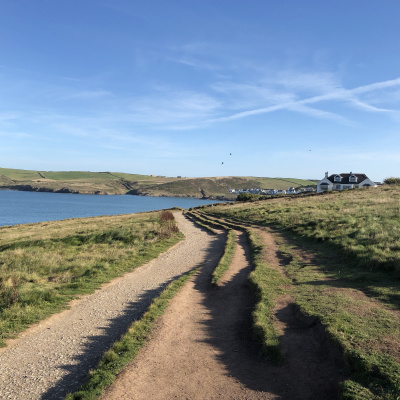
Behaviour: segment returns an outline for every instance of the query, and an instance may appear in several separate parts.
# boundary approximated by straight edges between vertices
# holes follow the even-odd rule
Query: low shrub
[[[400,185],[400,177],[389,177],[384,180],[384,183],[390,185]]]
[[[260,200],[261,196],[257,194],[247,193],[241,193],[237,196],[236,201],[243,202],[255,201]]]

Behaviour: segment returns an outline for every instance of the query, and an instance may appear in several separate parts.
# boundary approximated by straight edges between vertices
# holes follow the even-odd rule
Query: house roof
[[[331,175],[327,178],[330,182],[335,183],[339,183],[334,181],[335,176],[339,175],[341,176],[341,180],[340,183],[343,184],[354,184],[354,182],[350,182],[349,180],[350,176],[356,176],[357,178],[356,184],[357,182],[358,184],[362,182],[366,179],[370,179],[364,174],[352,173],[341,173],[339,174],[333,174]]]

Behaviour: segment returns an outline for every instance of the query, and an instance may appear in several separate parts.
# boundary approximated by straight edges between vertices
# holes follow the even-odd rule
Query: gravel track
[[[95,293],[74,301],[70,309],[55,315],[24,332],[18,339],[10,342],[7,348],[0,350],[0,399],[33,400],[63,399],[67,393],[77,390],[84,381],[89,370],[94,367],[105,350],[124,333],[132,322],[140,317],[157,294],[174,278],[198,266],[216,264],[223,251],[223,236],[212,236],[199,229],[191,222],[185,219],[181,213],[175,213],[180,230],[186,235],[184,240],[154,260],[130,273],[114,280]]]

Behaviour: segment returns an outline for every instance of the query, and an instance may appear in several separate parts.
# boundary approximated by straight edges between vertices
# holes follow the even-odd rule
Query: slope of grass
[[[314,246],[313,250],[324,256],[320,258],[318,267],[304,262],[296,253],[294,246],[287,243],[280,244],[280,251],[290,261],[285,268],[286,275],[295,283],[292,287],[291,294],[295,299],[303,313],[314,317],[325,327],[327,335],[341,348],[346,361],[348,378],[342,383],[343,397],[349,399],[397,399],[397,395],[400,391],[400,358],[398,352],[400,341],[400,319],[398,313],[392,309],[386,301],[382,303],[368,296],[371,287],[390,287],[394,284],[392,277],[373,272],[355,274],[354,268],[342,261],[329,256],[323,245]]]
[[[58,180],[63,180],[67,181],[72,180],[88,180],[86,179],[92,180],[92,179],[96,180],[100,180],[118,179],[118,177],[113,176],[106,172],[72,171],[41,171],[41,175],[46,179],[50,179],[60,181]]]
[[[146,175],[130,174],[107,172],[100,172],[78,171],[60,171],[56,172],[50,171],[40,171],[41,175],[43,175],[45,179],[62,180],[85,180],[87,179],[92,180],[92,179],[101,181],[104,180],[114,180],[123,179],[128,181],[151,180],[156,179]]]
[[[171,225],[172,221],[163,221],[157,211],[152,213],[58,221],[52,223],[32,224],[13,227],[4,227],[0,229],[0,345],[4,345],[4,340],[13,336],[31,324],[61,310],[75,295],[92,292],[103,283],[136,267],[155,257],[182,238],[181,234]]]
[[[300,179],[290,178],[252,178],[257,180],[262,186],[262,188],[279,189],[288,189],[288,187],[311,186],[315,186],[317,182],[313,181]]]
[[[38,179],[40,179],[40,174],[36,171],[24,170],[16,169],[0,168],[0,175],[3,175],[13,180],[20,181],[28,181]]]
[[[0,174],[0,186],[9,186],[14,184],[14,181],[9,177]]]
[[[308,181],[278,178],[235,177],[215,177],[213,178],[190,178],[178,179],[165,183],[160,183],[156,185],[150,185],[147,181],[145,190],[150,191],[161,191],[177,195],[181,195],[185,194],[193,196],[223,196],[228,197],[228,190],[233,188],[238,189],[264,188],[285,189],[291,186],[296,186],[314,184],[314,182]],[[233,199],[237,195],[231,195]]]
[[[368,399],[396,400],[400,393],[400,358],[398,352],[400,344],[400,287],[399,283],[400,239],[400,187],[383,187],[366,190],[358,190],[294,199],[276,199],[248,204],[206,207],[202,208],[202,213],[228,218],[237,222],[277,228],[276,235],[280,237],[280,252],[288,261],[283,270],[293,284],[284,287],[282,282],[278,282],[270,288],[263,281],[276,272],[270,270],[267,265],[260,264],[258,275],[252,274],[252,281],[257,285],[266,285],[265,304],[259,314],[260,331],[264,336],[271,335],[267,342],[274,344],[274,332],[271,326],[271,308],[276,290],[288,291],[305,314],[313,317],[322,324],[328,336],[341,348],[346,361],[348,378],[342,384],[343,398],[355,400]],[[299,256],[298,247],[307,250],[317,261],[311,262]]]
[[[354,190],[343,192],[337,192],[303,198],[292,198],[272,199],[252,204],[245,203],[224,208],[219,206],[204,210],[225,217],[233,217],[240,221],[251,222],[261,225],[273,225],[290,230],[303,236],[327,243],[338,248],[341,254],[347,254],[349,258],[358,265],[368,269],[381,269],[400,272],[400,190],[397,186]]]

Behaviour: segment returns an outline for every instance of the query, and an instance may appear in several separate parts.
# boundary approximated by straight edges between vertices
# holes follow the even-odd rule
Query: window
[[[341,182],[341,176],[339,175],[335,175],[334,180],[336,182]]]
[[[341,190],[341,186],[342,185],[338,184],[336,185],[335,186],[336,191],[337,190]]]
[[[357,177],[355,175],[351,175],[349,178],[349,182],[355,182],[353,183],[357,182]]]

